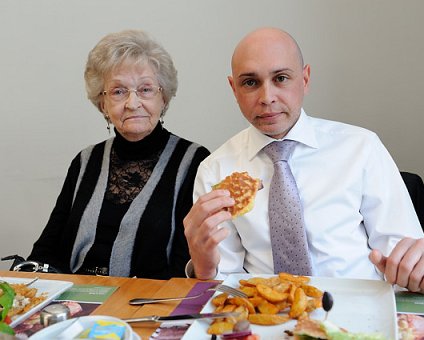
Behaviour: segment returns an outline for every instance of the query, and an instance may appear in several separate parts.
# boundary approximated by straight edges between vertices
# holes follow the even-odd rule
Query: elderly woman
[[[62,189],[46,227],[36,242],[28,259],[49,264],[62,272],[165,279],[175,276],[184,276],[184,267],[189,258],[182,220],[192,206],[193,184],[198,165],[210,153],[207,149],[171,133],[162,126],[162,119],[177,88],[177,72],[167,51],[142,31],[130,30],[105,36],[89,54],[85,72],[85,80],[88,97],[104,116],[109,130],[112,123],[116,136],[81,151],[72,161]]]

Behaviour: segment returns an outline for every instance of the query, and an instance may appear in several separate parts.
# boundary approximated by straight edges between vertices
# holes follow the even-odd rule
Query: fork
[[[27,287],[31,285],[40,279],[38,278],[40,277],[36,277],[34,278],[30,281],[26,283],[25,282],[25,286],[27,286]]]
[[[199,294],[192,296],[181,297],[165,298],[137,298],[129,300],[129,304],[134,305],[157,303],[169,301],[173,301],[193,299],[197,298],[201,296],[210,291],[217,291],[229,294],[236,297],[240,297],[247,298],[247,294],[235,288],[223,284],[219,284],[214,287],[208,288],[203,292]]]
[[[32,279],[28,282],[27,283],[23,283],[24,285],[28,287],[29,286],[39,280],[39,277],[36,277]],[[7,281],[1,280],[0,279],[0,283],[4,283],[6,282],[7,284]]]

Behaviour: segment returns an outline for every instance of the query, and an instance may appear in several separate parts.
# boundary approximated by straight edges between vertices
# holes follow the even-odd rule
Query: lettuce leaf
[[[327,321],[323,321],[322,325],[326,332],[329,339],[334,340],[387,340],[382,334],[376,333],[351,333],[342,331],[340,328]]]
[[[4,333],[14,335],[14,330],[7,324],[4,321],[10,309],[13,305],[13,301],[15,296],[15,292],[11,286],[6,282],[0,282],[0,307],[1,311],[0,316],[0,333]]]

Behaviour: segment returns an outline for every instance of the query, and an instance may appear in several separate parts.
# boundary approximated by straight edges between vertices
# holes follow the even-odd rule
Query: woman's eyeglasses
[[[151,99],[157,95],[157,93],[162,91],[162,87],[157,86],[153,85],[143,85],[135,90],[127,89],[129,88],[121,87],[113,88],[107,91],[103,91],[101,94],[109,97],[112,101],[116,102],[120,102],[124,101],[128,99],[131,92],[134,92],[138,98],[143,99]]]

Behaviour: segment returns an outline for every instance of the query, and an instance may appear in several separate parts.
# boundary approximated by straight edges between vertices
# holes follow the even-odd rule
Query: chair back
[[[416,212],[418,216],[420,223],[424,231],[424,184],[422,178],[418,175],[414,173],[407,172],[401,171],[401,175],[404,181],[410,195]]]

